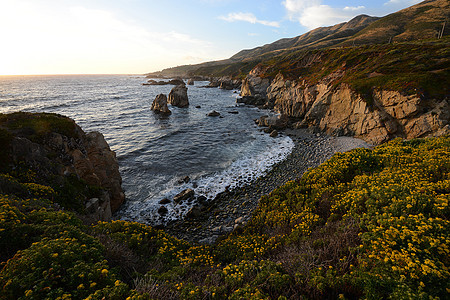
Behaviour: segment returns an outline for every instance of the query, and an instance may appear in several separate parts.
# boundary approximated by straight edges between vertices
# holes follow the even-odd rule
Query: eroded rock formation
[[[286,79],[279,73],[272,81],[258,76],[258,69],[254,69],[243,81],[241,94],[248,102],[255,101],[260,104],[263,98],[263,106],[272,108],[281,114],[299,120],[294,126],[305,127],[314,127],[329,134],[354,136],[374,144],[379,144],[395,137],[414,138],[441,135],[450,132],[449,123],[449,104],[447,98],[442,100],[428,99],[418,95],[404,95],[397,91],[381,90],[374,90],[369,100],[356,92],[347,84],[333,84],[343,75],[338,72],[333,73],[324,78],[314,85],[309,85],[300,78],[295,81]]]
[[[174,106],[182,108],[184,107],[188,107],[189,105],[188,97],[187,92],[187,87],[183,84],[184,85],[179,85],[174,87],[169,94],[168,99],[168,103]]]
[[[171,112],[168,107],[167,104],[167,96],[164,94],[158,94],[152,103],[151,110],[152,110],[158,113],[167,114],[171,114]]]

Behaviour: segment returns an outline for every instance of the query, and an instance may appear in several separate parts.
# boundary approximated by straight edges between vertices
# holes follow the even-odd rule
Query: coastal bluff
[[[448,80],[440,66],[439,47],[429,47],[427,55],[430,56],[429,70],[426,74],[418,67],[409,67],[396,62],[395,66],[384,63],[388,60],[411,60],[424,49],[418,48],[407,53],[407,44],[389,47],[375,46],[364,48],[347,50],[343,49],[308,52],[293,62],[289,57],[275,65],[262,63],[254,67],[243,80],[239,102],[269,108],[290,119],[293,128],[312,128],[330,135],[355,137],[377,145],[397,137],[409,139],[438,136],[450,133],[450,116],[448,88],[445,84]],[[278,65],[289,65],[292,70],[288,70]],[[370,56],[370,63],[366,62]]]
[[[69,190],[76,190],[72,196],[62,200],[60,206],[86,213],[90,221],[103,220],[110,220],[112,213],[116,211],[124,201],[125,196],[121,186],[122,180],[119,170],[116,154],[112,151],[101,133],[97,132],[85,133],[72,119],[56,114],[20,112],[0,115],[0,137],[4,146],[1,153],[2,169],[14,174],[21,178],[28,176],[35,182],[51,186],[56,192],[59,187],[65,194]],[[0,185],[0,192],[6,193],[11,187],[3,181]]]

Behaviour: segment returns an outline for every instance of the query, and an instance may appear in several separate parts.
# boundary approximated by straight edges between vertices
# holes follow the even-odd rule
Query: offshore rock
[[[183,80],[180,78],[176,78],[168,81],[156,81],[152,79],[150,79],[146,82],[148,83],[143,83],[143,85],[183,85],[185,84]]]
[[[218,79],[220,89],[228,90],[237,89],[241,87],[241,80],[233,79],[231,77],[225,76]]]
[[[212,117],[216,117],[220,116],[220,113],[214,110],[210,112],[206,115]]]
[[[167,104],[167,96],[163,94],[158,94],[160,95],[157,95],[152,104],[151,109],[157,113],[167,114],[171,114],[171,112],[168,107]]]
[[[187,87],[183,84],[184,85],[179,85],[174,87],[169,94],[168,101],[168,103],[174,106],[182,108],[184,107],[188,107],[189,105],[188,97],[187,92]]]

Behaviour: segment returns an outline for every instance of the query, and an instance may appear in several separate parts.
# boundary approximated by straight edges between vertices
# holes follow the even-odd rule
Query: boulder
[[[285,129],[289,124],[289,118],[285,115],[278,115],[276,116],[263,116],[258,119],[257,122],[258,125],[268,127],[274,129]]]
[[[168,103],[174,106],[182,108],[184,107],[188,107],[189,105],[188,97],[187,92],[187,88],[184,84],[182,85],[178,85],[173,88],[169,94],[168,101]]]
[[[278,134],[277,130],[274,130],[270,133],[270,137],[274,138],[278,136]]]
[[[191,208],[190,208],[186,214],[185,218],[190,219],[195,219],[201,217],[203,213],[202,207],[200,206],[195,206]]]
[[[182,201],[191,200],[194,198],[195,192],[191,189],[185,189],[174,197],[173,201],[178,204],[182,202]]]
[[[159,204],[163,204],[161,205],[167,204],[171,202],[169,199],[165,198],[163,200],[162,198],[159,202]]]
[[[167,104],[167,96],[163,94],[158,94],[160,95],[157,95],[152,104],[151,109],[157,113],[167,114],[171,114],[171,112],[168,107]]]
[[[221,81],[219,87],[221,89],[228,90],[232,90],[234,87],[233,83],[230,79],[229,81]]]
[[[204,86],[206,88],[216,88],[220,86],[220,82],[216,79],[212,79],[208,85]]]
[[[161,206],[158,210],[158,214],[162,215],[166,215],[168,213],[168,209],[164,206]]]
[[[240,98],[238,98],[236,99],[236,103],[240,103],[253,106],[262,107],[266,105],[266,101],[267,101],[264,97],[258,96],[244,96]]]
[[[214,117],[220,116],[220,113],[214,110],[212,111],[211,112],[207,114],[207,116]]]
[[[185,177],[178,180],[178,184],[189,183],[191,179],[190,178],[189,176],[185,176]]]

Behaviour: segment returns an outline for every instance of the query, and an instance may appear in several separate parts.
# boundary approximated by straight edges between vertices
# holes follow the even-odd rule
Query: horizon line
[[[61,73],[57,74],[51,73],[43,73],[41,74],[0,74],[0,76],[76,76],[95,75],[141,75],[143,76],[147,73]]]

